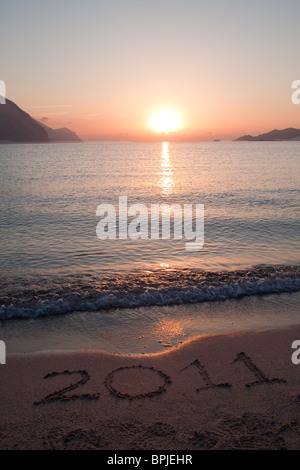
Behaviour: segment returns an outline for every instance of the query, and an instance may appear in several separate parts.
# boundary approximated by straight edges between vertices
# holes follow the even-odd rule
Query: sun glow
[[[150,119],[149,124],[150,129],[156,132],[164,133],[175,132],[179,130],[183,127],[183,122],[180,116],[177,111],[166,109],[160,110],[153,113]]]

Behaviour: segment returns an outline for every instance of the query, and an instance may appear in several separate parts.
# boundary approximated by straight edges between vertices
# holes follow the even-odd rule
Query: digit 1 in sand
[[[286,383],[286,380],[278,378],[274,378],[270,379],[259,369],[259,367],[251,360],[252,359],[243,352],[239,352],[241,353],[238,353],[236,359],[232,362],[240,362],[238,361],[244,362],[245,366],[252,372],[257,379],[256,381],[246,384],[246,387],[250,388],[250,387],[258,385],[264,383]]]
[[[223,383],[217,384],[213,383],[204,364],[203,364],[197,359],[190,364],[182,370],[182,371],[189,368],[191,366],[195,366],[198,370],[206,386],[196,389],[197,392],[208,389],[221,388],[230,388],[231,384],[227,383]]]

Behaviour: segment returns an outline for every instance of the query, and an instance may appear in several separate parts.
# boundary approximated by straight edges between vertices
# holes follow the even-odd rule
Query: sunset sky
[[[153,113],[163,110],[177,114],[181,128],[171,133],[170,139],[210,140],[216,138],[233,138],[245,133],[257,134],[275,128],[300,127],[300,105],[291,104],[292,81],[300,78],[299,46],[300,42],[300,0],[209,0],[53,0],[48,2],[37,0],[1,0],[0,24],[1,63],[0,78],[6,82],[7,96],[36,119],[41,119],[51,127],[69,127],[85,139],[154,139],[160,137],[159,130],[151,128]]]

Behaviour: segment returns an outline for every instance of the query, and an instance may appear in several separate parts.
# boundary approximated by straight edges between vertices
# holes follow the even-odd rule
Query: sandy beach
[[[293,341],[300,338],[300,327],[292,328],[200,337],[160,354],[133,356],[116,355],[99,351],[61,352],[9,355],[6,364],[0,366],[1,387],[0,394],[1,419],[0,430],[0,449],[152,449],[300,449],[300,365],[294,365],[291,360],[292,352],[291,345]]]

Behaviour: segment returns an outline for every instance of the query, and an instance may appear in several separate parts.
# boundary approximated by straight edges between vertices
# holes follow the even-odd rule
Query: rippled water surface
[[[107,328],[111,321],[115,332],[124,319],[128,329],[135,323],[143,324],[138,308],[149,308],[149,318],[158,312],[150,308],[169,308],[173,305],[210,304],[262,294],[273,295],[291,295],[300,289],[299,222],[300,142],[129,143],[109,143],[0,145],[1,241],[0,245],[1,275],[0,320],[36,319],[72,313],[82,320],[82,325],[101,314]],[[133,239],[99,240],[96,234],[96,227],[100,219],[96,214],[97,205],[110,204],[118,209],[119,196],[127,196],[129,205],[144,204],[149,212],[152,204],[204,204],[204,244],[201,250],[187,251],[184,239]],[[193,310],[191,318],[202,317]],[[295,321],[295,304],[293,300],[293,317]],[[159,316],[159,323],[167,320]],[[78,317],[78,312],[84,312],[83,317]]]
[[[118,273],[162,267],[179,267],[215,270],[246,268],[259,264],[295,264],[299,262],[299,218],[300,142],[217,142],[213,143],[111,143],[0,145],[1,233],[0,250],[2,273],[24,276],[50,272],[55,275],[80,273]],[[178,204],[205,204],[205,244],[199,252],[186,251],[184,240],[98,240],[95,228],[100,218],[95,216],[98,204],[109,203],[117,206],[120,195],[128,195],[128,204],[141,203],[148,207],[153,203]]]

